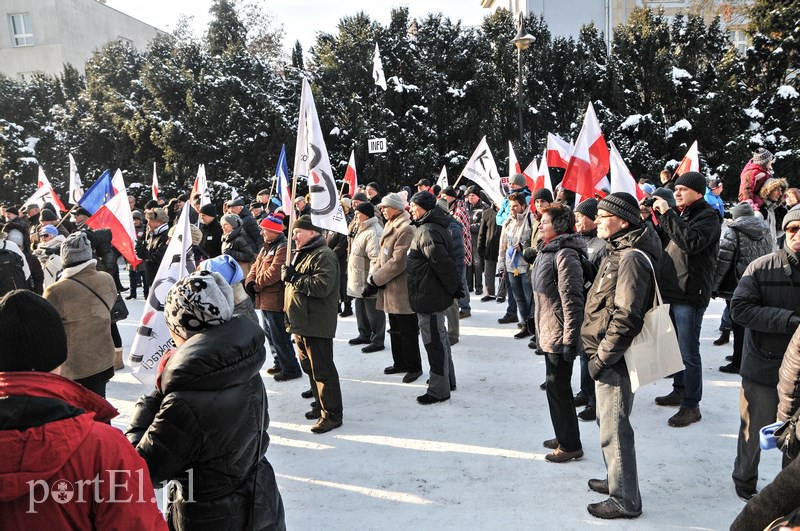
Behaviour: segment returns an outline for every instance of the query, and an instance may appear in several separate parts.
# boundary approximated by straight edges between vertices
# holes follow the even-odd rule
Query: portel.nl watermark
[[[93,479],[79,480],[73,482],[63,479],[56,479],[49,482],[42,480],[32,480],[27,482],[29,489],[29,504],[27,514],[37,514],[36,506],[51,500],[57,504],[92,503],[153,503],[157,501],[154,497],[144,495],[145,472],[142,468],[136,470],[108,470],[103,472],[103,478],[99,473]],[[193,469],[188,469],[188,496],[183,497],[185,502],[193,502]],[[165,487],[162,492],[162,508],[167,506],[171,489]]]

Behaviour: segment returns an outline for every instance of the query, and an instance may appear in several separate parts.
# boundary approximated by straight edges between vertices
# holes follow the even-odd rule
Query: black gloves
[[[296,271],[293,265],[284,265],[281,269],[281,279],[285,282],[293,284],[297,280],[302,276]]]
[[[256,294],[255,283],[253,280],[245,285],[245,290],[250,297],[255,297]]]
[[[528,247],[523,250],[522,255],[524,259],[528,263],[533,263],[537,255],[537,251],[535,247]]]
[[[372,297],[376,295],[378,291],[378,287],[372,283],[368,282],[365,286],[362,292],[362,298],[368,298]]]
[[[567,362],[574,362],[577,353],[575,347],[569,346],[563,346],[562,351],[562,355],[563,359]]]
[[[599,377],[603,370],[607,368],[596,354],[595,356],[591,357],[588,363],[588,369],[589,373],[593,380],[598,381]]]
[[[453,295],[453,298],[457,300],[462,298],[466,295],[463,289],[459,284],[459,286],[456,291]]]

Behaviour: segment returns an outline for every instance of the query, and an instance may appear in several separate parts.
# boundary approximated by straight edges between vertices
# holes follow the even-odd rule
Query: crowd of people
[[[460,321],[471,317],[470,295],[504,306],[499,322],[545,361],[545,394],[555,437],[543,441],[549,463],[563,463],[583,458],[580,422],[597,421],[607,475],[587,482],[590,489],[608,497],[587,507],[591,515],[605,519],[638,517],[642,510],[631,416],[634,397],[624,355],[641,330],[657,289],[669,304],[684,369],[672,376],[673,391],[654,400],[660,406],[677,408],[666,424],[677,429],[700,422],[703,387],[700,329],[712,296],[726,300],[717,345],[733,342],[730,362],[718,370],[741,375],[739,434],[732,478],[737,495],[748,503],[732,527],[751,530],[800,507],[800,489],[778,496],[771,485],[758,495],[759,429],[776,421],[792,419],[800,405],[800,209],[800,193],[772,171],[772,153],[759,148],[742,171],[737,203],[727,211],[721,199],[722,183],[691,171],[676,176],[665,170],[656,182],[641,178],[636,195],[605,190],[580,200],[569,190],[529,189],[524,175],[510,175],[504,202],[494,205],[477,185],[439,188],[426,179],[388,194],[375,182],[341,195],[348,235],[315,226],[308,199],[300,195],[283,207],[263,189],[248,206],[241,198],[225,202],[222,212],[196,197],[180,196],[166,205],[152,200],[140,210],[130,196],[141,266],[128,268],[130,287],[122,288],[109,231],[86,228],[87,212],[77,209],[63,221],[49,205],[1,208],[5,221],[0,251],[4,296],[0,307],[0,359],[0,396],[20,399],[0,431],[0,437],[13,440],[26,430],[46,430],[68,419],[70,423],[105,422],[115,413],[104,400],[106,383],[122,365],[122,345],[109,309],[126,289],[128,299],[147,297],[181,209],[188,202],[192,220],[191,273],[169,290],[164,313],[175,347],[161,361],[155,391],[139,400],[125,434],[94,433],[101,440],[108,438],[131,469],[145,466],[144,489],[174,479],[167,519],[171,528],[219,525],[282,529],[283,508],[272,469],[265,457],[269,413],[260,372],[268,347],[273,359],[266,371],[279,383],[307,376],[311,432],[323,434],[343,426],[343,395],[333,353],[338,319],[355,315],[358,335],[348,340],[366,353],[385,351],[387,331],[392,362],[383,371],[412,384],[424,375],[419,335],[429,368],[426,392],[415,399],[422,406],[448,401],[458,388],[451,347],[461,341]],[[16,523],[26,522],[21,500],[0,494],[0,516]],[[23,310],[63,332],[46,337],[16,323]],[[799,484],[796,460],[787,451],[776,485]],[[43,471],[0,470],[0,475],[14,474],[46,479]],[[572,390],[574,361],[581,371],[578,393]],[[48,379],[65,392],[42,391]],[[186,472],[193,470],[193,494]]]

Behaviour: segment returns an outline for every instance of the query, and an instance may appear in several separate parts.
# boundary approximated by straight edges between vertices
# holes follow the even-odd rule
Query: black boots
[[[722,330],[719,338],[713,342],[714,345],[719,346],[729,343],[730,339],[730,335],[731,331],[729,330]]]

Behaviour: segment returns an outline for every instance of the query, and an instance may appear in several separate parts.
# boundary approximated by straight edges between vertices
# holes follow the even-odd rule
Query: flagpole
[[[274,190],[275,188],[275,182],[277,181],[278,177],[276,174],[272,180],[269,195],[270,199],[271,198]]]
[[[56,228],[60,227],[64,221],[68,218],[75,209],[80,206],[77,202],[67,213],[63,215],[59,221],[55,225]]]
[[[291,196],[292,200],[292,204],[288,206],[290,207],[289,217],[290,221],[289,226],[289,230],[287,246],[286,260],[285,265],[291,265],[292,253],[293,249],[292,242],[292,225],[294,224],[295,218],[294,200],[296,196],[297,177],[296,173],[293,177],[292,190]]]

